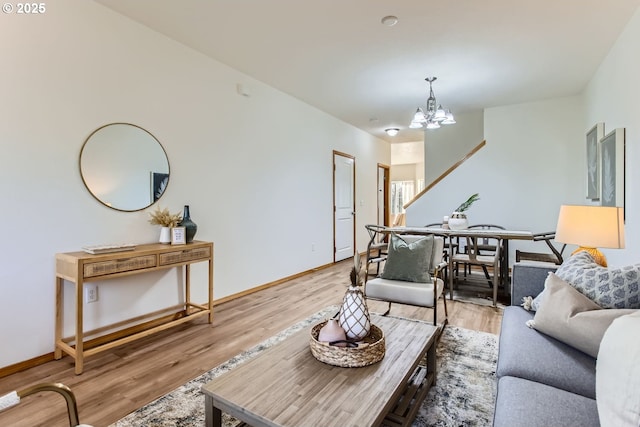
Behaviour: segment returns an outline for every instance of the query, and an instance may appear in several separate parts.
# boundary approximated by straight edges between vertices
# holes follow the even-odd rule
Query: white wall
[[[431,130],[425,130],[424,146],[425,156],[425,185],[429,185],[454,164],[464,157],[484,139],[484,126],[483,111],[474,111],[455,115],[457,123],[452,125],[444,125],[437,129]]]
[[[602,249],[612,267],[638,262],[638,248],[640,244],[640,200],[637,196],[640,179],[640,169],[635,166],[640,163],[639,132],[640,102],[637,95],[640,91],[640,59],[637,54],[640,49],[640,9],[631,19],[588,85],[580,95],[574,98],[556,99],[534,103],[485,109],[484,128],[487,146],[434,189],[407,210],[407,225],[417,225],[434,220],[439,220],[470,194],[479,192],[482,200],[472,207],[470,214],[471,222],[495,222],[514,228],[523,228],[539,231],[554,230],[560,204],[592,204],[585,198],[586,168],[585,133],[597,122],[605,122],[605,133],[620,127],[626,128],[626,221],[625,225],[626,248],[621,250]],[[534,248],[535,243],[515,242],[510,248]],[[570,253],[574,247],[569,247],[565,253]],[[430,151],[427,147],[427,162]]]
[[[443,216],[448,215],[472,194],[480,193],[480,200],[474,204],[468,213],[470,223],[484,223],[499,224],[511,229],[541,232],[554,230],[559,207],[563,203],[579,203],[584,197],[582,172],[584,152],[581,100],[578,96],[538,102],[485,109],[484,115],[484,137],[488,144],[407,209],[407,225],[418,225],[442,221]],[[514,242],[510,243],[511,260],[516,249],[547,250],[538,243]]]
[[[640,170],[637,166],[640,162],[640,103],[639,99],[640,85],[638,78],[640,74],[640,58],[637,54],[640,50],[640,10],[637,10],[589,84],[584,94],[586,109],[586,117],[582,127],[585,131],[598,122],[605,122],[605,134],[617,128],[626,128],[626,201],[625,208],[626,220],[625,224],[626,250],[601,250],[607,257],[610,265],[620,265],[639,262],[638,254],[640,246],[640,200],[637,196],[640,190]]]
[[[0,106],[0,164],[4,247],[0,275],[0,343],[0,368],[53,351],[54,292],[54,253],[72,251],[89,244],[157,241],[159,229],[148,224],[148,213],[156,207],[133,213],[118,212],[101,205],[86,191],[79,173],[78,158],[83,141],[94,129],[111,122],[131,122],[148,130],[164,145],[171,165],[171,181],[159,205],[176,212],[189,203],[193,220],[199,225],[196,239],[215,241],[215,298],[220,298],[332,262],[332,149],[356,156],[358,250],[363,250],[368,240],[363,225],[376,221],[376,183],[377,163],[390,164],[389,145],[326,114],[92,2],[59,0],[41,16],[4,15],[1,19],[0,36],[2,102]],[[86,306],[85,319],[90,328],[175,304],[181,293],[176,284],[177,270],[146,275],[126,284],[119,281],[99,282],[100,302]],[[193,268],[194,298],[204,302],[206,266]],[[251,88],[250,98],[236,94],[237,82]],[[72,301],[67,298],[67,313],[72,312]],[[74,320],[67,315],[67,326]]]

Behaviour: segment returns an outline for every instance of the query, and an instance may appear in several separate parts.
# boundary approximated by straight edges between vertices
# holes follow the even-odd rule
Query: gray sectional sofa
[[[595,397],[596,359],[559,341],[526,326],[526,322],[534,317],[534,313],[525,310],[520,306],[523,297],[538,295],[543,289],[549,271],[555,271],[557,266],[550,264],[523,263],[513,265],[512,278],[511,305],[505,309],[501,328],[497,369],[498,386],[493,426],[498,427],[550,427],[573,426],[587,427],[600,425]]]

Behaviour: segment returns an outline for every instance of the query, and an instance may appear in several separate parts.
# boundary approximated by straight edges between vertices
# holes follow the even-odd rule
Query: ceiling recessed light
[[[387,26],[391,26],[389,27],[396,25],[398,21],[398,18],[395,16],[390,15],[382,18],[381,23]]]
[[[395,136],[398,134],[399,130],[398,128],[388,128],[384,131],[390,136]]]

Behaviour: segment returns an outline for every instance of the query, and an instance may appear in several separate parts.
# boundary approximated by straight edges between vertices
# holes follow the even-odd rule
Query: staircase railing
[[[447,176],[451,173],[482,148],[486,145],[486,140],[484,140],[466,154],[463,158],[459,160],[444,172],[428,185],[411,200],[404,205],[404,209],[406,209],[417,200],[430,190]]]

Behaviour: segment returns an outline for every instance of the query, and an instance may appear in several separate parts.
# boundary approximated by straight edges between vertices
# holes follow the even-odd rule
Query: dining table
[[[494,229],[482,229],[478,228],[464,229],[454,229],[439,227],[432,227],[395,226],[385,228],[383,232],[388,233],[420,235],[434,235],[443,236],[448,242],[449,253],[453,253],[454,241],[457,238],[472,237],[481,238],[490,237],[499,238],[502,243],[502,248],[499,265],[499,278],[498,283],[506,289],[509,284],[509,268],[510,264],[509,255],[509,240],[533,240],[534,236],[532,231],[524,230]],[[453,290],[453,273],[452,257],[448,257],[449,261],[449,273],[448,277],[449,285],[449,289]]]

